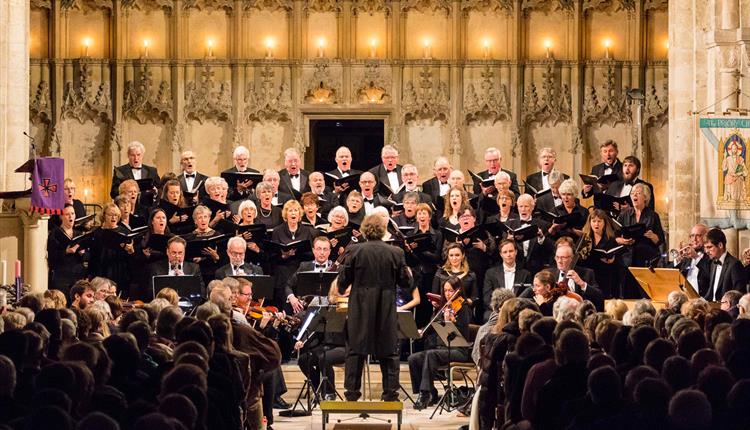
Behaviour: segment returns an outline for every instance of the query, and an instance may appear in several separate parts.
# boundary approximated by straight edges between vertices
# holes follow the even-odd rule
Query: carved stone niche
[[[357,98],[357,103],[364,104],[386,104],[391,102],[391,96],[388,89],[392,87],[392,80],[389,67],[381,67],[377,61],[366,61],[364,69],[360,69],[355,71],[359,75],[359,79],[355,78],[355,89],[354,93]]]
[[[315,62],[312,75],[305,79],[305,90],[303,98],[304,103],[317,104],[337,104],[341,102],[342,84],[341,70],[339,69],[335,73],[330,69],[328,60],[324,59]],[[309,74],[309,69],[303,71],[303,74]]]
[[[644,113],[644,122],[649,126],[659,128],[667,124],[668,118],[668,106],[669,102],[668,97],[668,80],[665,71],[665,74],[661,91],[657,90],[656,85],[652,85],[646,90]]]
[[[193,8],[199,10],[214,11],[223,10],[227,12],[231,12],[234,7],[234,0],[183,0],[183,9],[186,10]]]
[[[288,83],[283,83],[277,87],[274,79],[275,73],[271,66],[266,65],[260,73],[262,79],[259,85],[255,86],[252,82],[248,83],[245,95],[245,118],[247,122],[257,121],[262,122],[267,121],[278,122],[289,121],[292,114],[292,105],[291,90]]]
[[[667,10],[668,5],[669,1],[667,0],[644,0],[643,11],[662,10]]]
[[[174,0],[121,0],[124,9],[136,9],[144,11],[149,10],[156,10],[161,9],[167,13],[171,13],[174,8]]]
[[[509,13],[513,12],[515,1],[513,0],[461,0],[461,9],[465,14],[471,11],[475,11],[485,13],[495,13],[504,12]]]
[[[354,0],[352,6],[352,13],[356,16],[362,13],[365,13],[371,15],[378,12],[383,12],[386,16],[390,16],[392,12],[391,0]]]
[[[34,90],[30,96],[29,113],[29,119],[33,124],[43,123],[47,123],[50,121],[51,113],[50,90],[48,81],[41,80],[38,84],[35,91]]]
[[[574,0],[521,0],[521,10],[526,14],[533,11],[541,11],[546,12],[563,11],[572,12],[574,9]]]
[[[571,121],[571,96],[570,89],[567,84],[561,83],[558,75],[554,67],[554,61],[548,61],[545,70],[542,75],[543,81],[540,90],[534,82],[526,86],[524,93],[522,108],[522,121],[524,125],[529,125],[535,123],[542,125],[550,124],[554,126],[559,123],[567,123]]]
[[[100,118],[103,121],[111,121],[111,104],[110,85],[108,81],[97,83],[92,81],[92,71],[88,62],[78,62],[77,81],[72,81],[65,84],[63,95],[63,103],[61,111],[61,115],[63,119],[76,119],[82,124],[87,121],[95,121]]]
[[[185,104],[184,111],[186,120],[195,120],[202,124],[205,120],[211,120],[217,122],[231,122],[232,98],[231,82],[216,83],[215,78],[215,73],[210,64],[205,64],[200,74],[199,80],[188,82],[185,89]]]
[[[79,10],[85,12],[87,12],[105,9],[111,12],[113,9],[113,0],[61,0],[60,5],[61,9],[66,10]]]
[[[625,11],[630,13],[635,11],[635,0],[584,0],[582,6],[584,13],[594,11],[610,11],[614,12]]]
[[[141,124],[161,122],[165,123],[172,120],[172,97],[171,88],[169,82],[163,81],[159,84],[158,88],[154,85],[152,77],[152,71],[148,63],[144,63],[142,68],[137,72],[138,76],[137,81],[127,81],[125,84],[124,94],[123,115],[136,120]]]
[[[401,2],[401,11],[404,12],[414,11],[425,12],[435,12],[442,11],[447,15],[449,15],[451,11],[451,0],[405,0]]]
[[[248,11],[253,9],[271,11],[277,11],[281,10],[289,12],[293,9],[293,4],[292,0],[244,0],[244,10]]]
[[[51,0],[31,0],[30,3],[30,7],[33,9],[51,9]]]
[[[304,11],[308,14],[312,12],[335,12],[337,13],[342,11],[342,2],[338,0],[305,0],[304,7]]]
[[[627,88],[621,89],[617,89],[617,80],[615,66],[614,62],[610,62],[605,68],[603,72],[604,80],[604,85],[598,89],[593,86],[587,86],[584,90],[583,115],[582,119],[585,125],[595,125],[600,126],[604,124],[609,124],[614,127],[618,122],[623,124],[631,122],[630,107],[626,94]]]
[[[401,106],[405,123],[412,121],[430,123],[437,121],[447,122],[449,117],[450,101],[449,91],[447,83],[434,76],[429,66],[425,65],[420,74],[420,79],[416,84],[412,81],[407,82],[403,88]]]
[[[508,121],[511,117],[510,104],[508,98],[506,85],[502,84],[498,86],[495,81],[495,75],[488,65],[481,73],[482,78],[478,83],[477,89],[474,82],[468,82],[465,88],[464,94],[463,109],[465,116],[465,120],[467,125],[473,122],[487,123],[491,125],[498,121]]]

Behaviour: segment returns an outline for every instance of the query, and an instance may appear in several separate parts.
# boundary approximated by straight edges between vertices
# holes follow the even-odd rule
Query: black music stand
[[[397,321],[398,325],[397,327],[399,339],[408,339],[412,340],[421,338],[413,313],[410,311],[404,311],[402,312],[397,312]],[[399,388],[405,395],[410,402],[414,405],[414,400],[399,381]]]
[[[451,372],[450,367],[450,352],[452,347],[469,347],[470,345],[457,328],[453,322],[433,322],[432,326],[436,333],[447,346],[448,352],[448,372]],[[445,392],[434,409],[430,419],[432,419],[438,410],[442,411],[451,412],[451,407],[454,395],[452,385],[450,383]]]
[[[338,276],[338,272],[329,272],[307,271],[297,272],[297,279],[296,294],[301,297],[306,295],[321,296],[327,297],[329,292],[330,286],[334,279]]]
[[[314,392],[312,387],[312,383],[307,375],[303,384],[303,385],[291,409],[279,412],[279,416],[288,417],[299,417],[311,415],[313,406],[312,401]],[[318,310],[310,307],[307,315],[301,326],[297,335],[294,341],[300,341],[305,337],[305,333],[309,333],[308,338],[312,335],[311,331],[311,327],[317,316]],[[311,352],[308,348],[306,352],[308,359],[308,363],[307,374],[310,373],[311,359]],[[307,407],[303,404],[302,400],[303,392],[307,401]],[[297,410],[298,404],[301,410]]]
[[[254,299],[267,299],[272,300],[274,291],[274,278],[267,275],[233,275],[232,278],[240,278],[245,279],[252,283],[252,295]]]
[[[322,374],[320,382],[314,393],[315,403],[320,404],[321,391],[327,386],[333,389],[333,393],[341,400],[343,399],[329,379],[326,373],[325,334],[330,333],[339,333],[343,332],[345,326],[347,313],[338,312],[335,306],[320,306],[317,316],[311,325],[311,329],[320,334],[323,338],[323,350],[322,359],[320,363]]]
[[[175,290],[180,298],[180,307],[189,310],[201,304],[205,299],[202,285],[201,274],[177,276],[163,275],[153,276],[151,281],[153,297],[156,297],[157,293],[163,289],[168,287]]]

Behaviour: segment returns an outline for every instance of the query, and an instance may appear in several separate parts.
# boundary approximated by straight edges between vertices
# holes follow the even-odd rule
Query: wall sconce
[[[317,44],[318,48],[318,52],[317,56],[320,58],[324,58],[325,56],[325,50],[326,40],[324,37],[320,37],[318,40]]]
[[[545,39],[544,41],[544,45],[546,53],[546,58],[548,59],[552,58],[551,48],[552,46],[552,41],[549,39]]]
[[[207,57],[209,58],[213,58],[214,54],[214,41],[212,38],[208,38],[206,44],[207,42]]]
[[[144,39],[143,42],[143,58],[148,58],[148,51],[150,43],[149,39]]]
[[[423,44],[423,58],[426,59],[430,59],[432,58],[431,51],[431,41],[429,38],[425,38]]]
[[[268,37],[265,42],[266,51],[265,58],[268,59],[272,59],[273,57],[273,49],[275,45],[275,41],[273,37]]]
[[[83,50],[83,57],[88,57],[89,55],[89,49],[92,44],[92,42],[91,38],[87,37],[86,37],[82,40]]]
[[[370,38],[369,48],[370,46],[369,53],[369,57],[372,59],[376,58],[377,50],[377,39],[373,38],[371,40]]]
[[[487,39],[483,39],[482,45],[483,47],[483,55],[485,60],[488,60],[490,57],[490,41]]]
[[[612,43],[611,40],[607,38],[608,39],[604,39],[603,43],[605,48],[605,59],[610,59],[610,48]]]

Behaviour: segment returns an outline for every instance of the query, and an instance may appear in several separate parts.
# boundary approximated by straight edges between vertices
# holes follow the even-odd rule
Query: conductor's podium
[[[322,429],[325,430],[327,424],[329,420],[329,415],[334,414],[356,414],[363,418],[368,418],[370,414],[393,414],[397,415],[397,429],[401,429],[402,419],[403,403],[400,401],[322,401],[320,404],[322,415]]]

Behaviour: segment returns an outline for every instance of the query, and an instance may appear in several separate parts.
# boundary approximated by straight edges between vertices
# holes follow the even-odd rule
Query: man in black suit
[[[285,168],[278,172],[280,178],[279,185],[279,191],[297,198],[306,192],[310,191],[310,187],[308,182],[309,172],[305,170],[301,169],[301,159],[297,150],[293,148],[287,148],[284,152],[284,162]]]
[[[411,192],[419,193],[419,202],[422,203],[431,204],[433,200],[431,196],[424,192],[420,192],[418,189],[418,181],[419,179],[418,170],[416,166],[412,164],[407,164],[403,166],[402,165],[401,174],[403,185],[403,189],[391,198],[397,202],[402,202],[405,194]]]
[[[538,234],[537,238],[532,239],[518,243],[519,250],[517,258],[518,264],[532,274],[535,274],[544,268],[549,266],[554,252],[554,242],[543,234],[549,228],[550,223],[539,217],[533,217],[535,205],[533,197],[528,194],[522,194],[517,201],[517,208],[520,219],[512,219],[507,222],[508,227],[516,229],[529,225],[536,225],[538,229]]]
[[[368,354],[372,354],[380,363],[383,385],[382,401],[398,401],[399,375],[399,363],[396,348],[399,341],[397,331],[396,292],[397,288],[401,288],[411,293],[413,286],[410,270],[406,264],[403,249],[383,243],[382,238],[386,231],[386,221],[378,215],[368,215],[364,220],[360,230],[366,238],[365,242],[352,245],[349,256],[340,270],[337,285],[341,295],[351,286],[348,304],[349,308],[347,326],[348,349],[345,370],[345,398],[349,401],[356,401],[361,395],[361,384],[364,361]]]
[[[384,206],[390,211],[390,209],[393,204],[385,198],[375,192],[376,181],[374,175],[369,172],[365,172],[360,175],[359,185],[363,200],[363,206],[365,210],[365,214],[368,215],[372,212],[375,207]],[[345,204],[341,205],[345,207]]]
[[[321,216],[325,218],[333,207],[339,205],[338,198],[325,184],[325,180],[323,174],[320,172],[311,172],[308,179],[310,191],[318,196],[319,210]]]
[[[610,139],[605,141],[600,144],[600,155],[602,162],[593,166],[591,169],[591,175],[599,177],[611,174],[617,174],[620,180],[622,177],[622,163],[618,158],[618,147],[616,142]],[[594,194],[599,193],[606,189],[608,184],[595,188],[591,185],[583,184],[582,195],[585,198],[591,197]]]
[[[517,252],[516,242],[507,239],[502,241],[498,247],[500,256],[500,264],[494,266],[487,270],[485,275],[483,291],[485,308],[484,313],[484,321],[487,321],[491,312],[490,306],[492,294],[494,290],[501,288],[512,289],[514,296],[519,296],[526,288],[522,284],[532,284],[532,276],[530,272],[517,265]]]
[[[649,187],[652,197],[648,203],[648,207],[654,210],[656,198],[654,192],[653,185],[638,178],[641,168],[641,162],[636,156],[629,156],[624,158],[622,165],[622,173],[623,179],[612,183],[608,188],[606,192],[607,194],[619,197],[629,196],[632,189],[632,186],[638,183],[642,183]]]
[[[309,272],[313,271],[320,272],[328,271],[332,268],[332,263],[329,259],[331,248],[330,240],[326,236],[323,235],[313,238],[313,250],[314,260],[301,262],[298,269],[293,275],[288,278],[285,289],[285,296],[289,298],[293,296],[296,300],[295,292],[298,285],[298,273],[303,272]],[[327,297],[321,296],[324,301],[327,300]]]
[[[326,173],[337,178],[341,178],[362,173],[363,172],[351,168],[352,162],[353,161],[351,152],[348,147],[342,146],[337,149],[335,156],[336,168]],[[352,188],[345,183],[343,187],[336,186],[333,191],[333,192],[341,197],[344,202],[347,194]]]
[[[502,168],[502,156],[500,150],[494,147],[490,147],[485,150],[484,159],[486,170],[479,172],[478,175],[483,179],[488,179],[493,178],[501,171],[505,172],[510,176],[511,180],[510,190],[516,195],[520,194],[518,185],[517,176],[514,172]],[[473,193],[477,195],[481,193],[487,195],[494,191],[494,185],[492,186],[484,187],[479,184],[474,184]]]
[[[592,302],[598,311],[604,311],[604,297],[596,282],[594,272],[590,269],[579,266],[571,267],[574,252],[572,240],[565,238],[558,240],[556,245],[555,258],[556,268],[552,270],[552,274],[558,282],[567,281],[568,286],[571,291],[581,296],[584,300],[588,300]]]
[[[382,163],[370,169],[369,172],[375,175],[378,184],[377,188],[379,192],[383,192],[381,184],[387,185],[393,193],[398,193],[402,183],[402,166],[398,164],[399,156],[397,149],[390,145],[385,145],[381,151],[381,157]],[[383,194],[392,194],[387,192]]]
[[[743,267],[739,260],[726,251],[726,236],[719,228],[713,228],[707,232],[704,247],[705,252],[711,260],[711,266],[709,276],[709,286],[707,290],[700,295],[707,300],[713,302],[719,301],[724,294],[730,290],[736,290],[743,293],[747,292],[747,280],[743,273]]]
[[[185,202],[189,205],[194,205],[201,201],[208,196],[204,186],[208,176],[201,173],[197,172],[195,155],[194,155],[193,151],[188,150],[181,153],[181,166],[182,172],[177,178],[180,183],[181,189],[183,193],[188,192],[197,192],[192,202]]]
[[[549,173],[548,179],[550,187],[549,191],[537,196],[535,202],[536,208],[552,213],[555,213],[555,208],[562,204],[562,199],[559,192],[559,188],[566,176],[561,172],[555,170]],[[533,195],[531,190],[526,190],[526,192]]]
[[[449,177],[452,170],[450,163],[447,158],[440,156],[435,162],[433,168],[433,177],[422,184],[422,191],[430,196],[432,201],[437,205],[444,195],[447,194],[450,189],[450,185],[448,182]]]
[[[149,280],[156,276],[195,276],[200,280],[201,292],[205,291],[200,268],[198,264],[188,261],[184,261],[185,256],[186,240],[179,236],[174,236],[167,241],[167,261],[158,261],[149,265]]]
[[[241,172],[258,173],[258,170],[249,167],[249,150],[244,146],[238,146],[233,152],[233,156],[234,166],[222,172],[232,173],[237,172]],[[251,196],[253,184],[251,180],[247,180],[233,184],[229,184],[228,200],[242,200]]]
[[[245,255],[247,247],[247,242],[240,236],[236,236],[229,239],[227,246],[227,255],[229,258],[229,263],[219,268],[215,271],[214,279],[220,280],[226,277],[249,275],[263,275],[263,271],[261,267],[245,261]]]
[[[679,256],[674,262],[675,267],[677,267],[686,279],[702,297],[706,294],[710,285],[710,279],[711,259],[704,251],[704,244],[708,227],[704,224],[699,223],[693,226],[690,232],[689,242],[687,246],[679,250]]]
[[[540,171],[527,175],[526,182],[538,192],[545,190],[550,188],[549,177],[550,173],[554,170],[554,166],[556,162],[556,151],[550,147],[540,148],[538,155],[538,164]],[[569,178],[568,175],[563,173],[563,181]],[[534,190],[525,190],[527,193]]]
[[[160,184],[160,179],[156,167],[143,165],[143,157],[145,153],[145,148],[141,142],[133,141],[128,146],[127,152],[128,158],[128,163],[114,168],[113,173],[110,197],[114,199],[119,193],[119,186],[124,180],[131,179],[137,180],[151,178],[154,182],[154,195]]]
[[[270,169],[264,170],[263,182],[269,183],[273,188],[274,194],[272,198],[272,206],[282,206],[289,200],[293,199],[293,195],[279,191],[280,180],[280,176],[278,172],[274,170]]]

